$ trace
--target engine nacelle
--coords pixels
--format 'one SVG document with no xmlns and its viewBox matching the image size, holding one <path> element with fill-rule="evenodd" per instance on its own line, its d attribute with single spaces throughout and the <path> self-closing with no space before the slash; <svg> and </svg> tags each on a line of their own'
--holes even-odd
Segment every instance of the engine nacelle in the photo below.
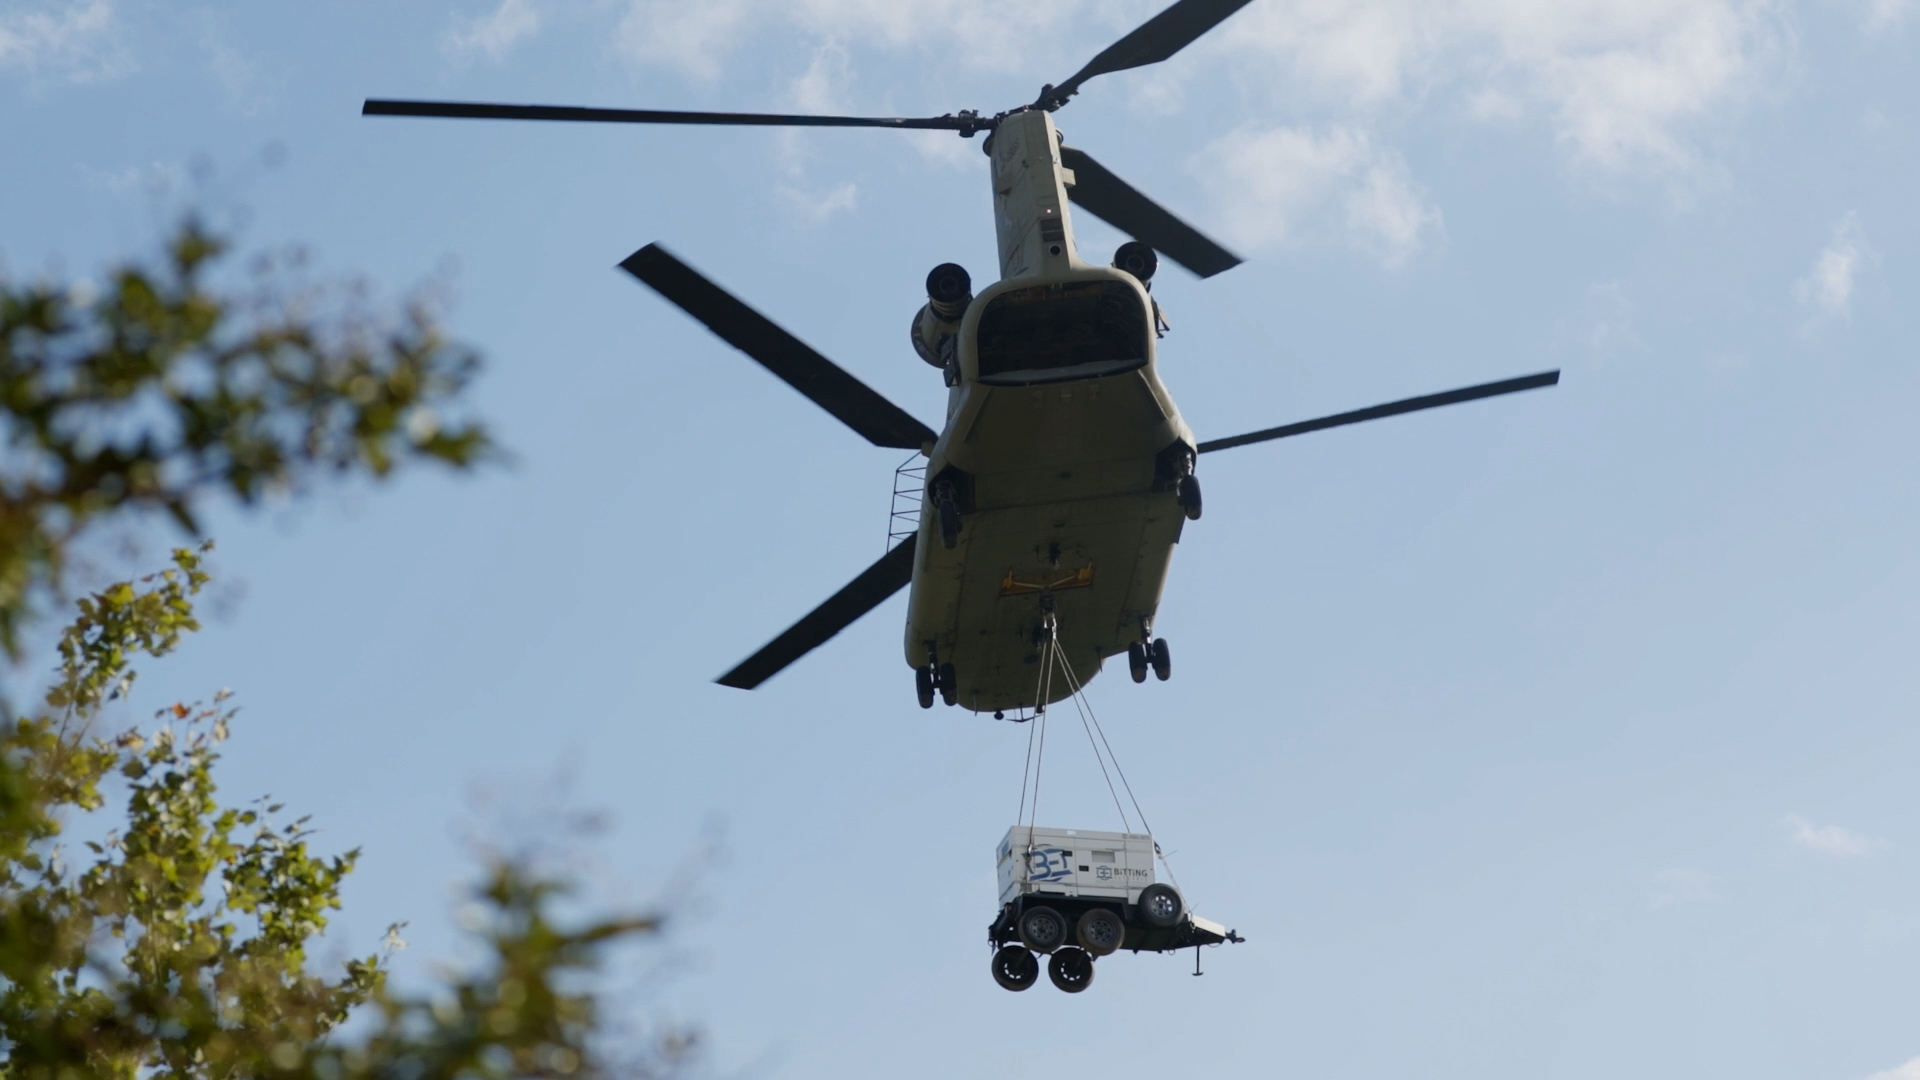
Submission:
<svg viewBox="0 0 1920 1080">
<path fill-rule="evenodd" d="M 910 334 L 914 350 L 927 364 L 947 371 L 948 384 L 952 386 L 958 375 L 958 337 L 961 321 L 973 298 L 970 277 L 965 269 L 957 264 L 947 263 L 935 267 L 928 275 L 926 289 L 929 300 L 914 316 Z"/>
<path fill-rule="evenodd" d="M 1144 284 L 1149 283 L 1157 270 L 1158 261 L 1157 254 L 1150 246 L 1139 241 L 1128 241 L 1120 246 L 1113 259 L 1112 266 L 1128 273 Z"/>
</svg>

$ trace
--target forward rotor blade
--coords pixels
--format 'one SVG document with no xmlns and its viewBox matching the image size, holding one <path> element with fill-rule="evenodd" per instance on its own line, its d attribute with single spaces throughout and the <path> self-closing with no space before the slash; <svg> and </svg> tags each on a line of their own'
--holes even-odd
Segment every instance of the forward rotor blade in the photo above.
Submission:
<svg viewBox="0 0 1920 1080">
<path fill-rule="evenodd" d="M 1097 55 L 1065 82 L 1056 87 L 1050 87 L 1035 104 L 1042 108 L 1056 108 L 1073 95 L 1084 82 L 1099 75 L 1148 65 L 1166 60 L 1248 4 L 1252 0 L 1178 0 L 1173 4 Z"/>
<path fill-rule="evenodd" d="M 979 117 L 970 114 L 923 118 L 862 117 L 651 110 L 379 99 L 365 100 L 362 115 L 476 119 L 501 119 L 576 122 L 706 125 L 832 127 L 855 127 L 973 131 L 984 128 Z"/>
<path fill-rule="evenodd" d="M 1485 398 L 1556 385 L 1561 372 L 1555 370 L 1403 400 L 1227 438 L 1202 442 L 1197 452 L 1204 453 L 1303 434 L 1315 431 Z"/>
<path fill-rule="evenodd" d="M 720 685 L 751 690 L 837 634 L 911 582 L 917 534 L 910 535 L 841 590 L 750 657 L 716 680 Z"/>
<path fill-rule="evenodd" d="M 936 433 L 853 376 L 655 244 L 649 244 L 624 260 L 619 266 L 711 329 L 716 335 L 743 352 L 871 442 L 882 447 L 918 450 L 937 439 Z"/>
<path fill-rule="evenodd" d="M 1062 163 L 1075 174 L 1075 184 L 1067 189 L 1070 200 L 1205 279 L 1240 264 L 1242 260 L 1177 217 L 1116 176 L 1083 151 L 1062 146 Z"/>
</svg>

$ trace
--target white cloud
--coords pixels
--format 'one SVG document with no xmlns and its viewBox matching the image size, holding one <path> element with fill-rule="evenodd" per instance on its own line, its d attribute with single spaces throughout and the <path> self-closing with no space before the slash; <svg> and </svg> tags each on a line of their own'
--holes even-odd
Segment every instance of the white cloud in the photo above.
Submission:
<svg viewBox="0 0 1920 1080">
<path fill-rule="evenodd" d="M 983 136 L 977 134 L 972 138 L 960 138 L 954 132 L 936 131 L 911 131 L 902 133 L 917 152 L 926 160 L 949 168 L 973 170 L 983 162 Z"/>
<path fill-rule="evenodd" d="M 1797 815 L 1789 815 L 1783 819 L 1789 843 L 1838 857 L 1858 857 L 1872 854 L 1892 846 L 1887 841 L 1858 834 L 1837 825 L 1817 826 Z"/>
<path fill-rule="evenodd" d="M 1913 0 L 1864 0 L 1862 7 L 1862 16 L 1869 33 L 1877 34 L 1897 30 L 1903 25 L 1914 4 Z"/>
<path fill-rule="evenodd" d="M 1700 157 L 1696 141 L 1717 119 L 1765 87 L 1784 44 L 1772 0 L 1465 0 L 1436 4 L 1419 0 L 1301 0 L 1295 3 L 1254 5 L 1220 31 L 1228 50 L 1254 61 L 1249 70 L 1286 101 L 1305 93 L 1319 106 L 1356 116 L 1457 91 L 1466 115 L 1502 121 L 1540 114 L 1579 165 L 1611 174 L 1669 174 L 1692 170 Z"/>
<path fill-rule="evenodd" d="M 179 166 L 166 162 L 156 161 L 146 166 L 132 166 L 116 171 L 102 171 L 81 167 L 82 181 L 89 187 L 123 197 L 136 194 L 142 194 L 155 199 L 164 198 L 184 189 L 187 177 Z"/>
<path fill-rule="evenodd" d="M 1324 238 L 1328 221 L 1338 221 L 1340 238 L 1373 254 L 1388 266 L 1399 266 L 1419 252 L 1427 235 L 1442 224 L 1440 212 L 1427 201 L 1396 152 L 1378 147 L 1364 130 L 1338 125 L 1320 134 L 1309 128 L 1240 129 L 1216 141 L 1201 156 L 1195 170 L 1222 208 L 1221 217 L 1232 222 L 1234 237 L 1254 247 L 1279 247 L 1298 241 Z"/>
<path fill-rule="evenodd" d="M 0 69 L 21 69 L 33 78 L 50 77 L 74 83 L 102 82 L 130 74 L 136 67 L 122 40 L 120 21 L 112 0 L 79 0 L 75 2 L 20 5 L 0 13 Z"/>
<path fill-rule="evenodd" d="M 782 195 L 796 210 L 815 223 L 823 222 L 837 214 L 855 209 L 857 205 L 857 185 L 849 180 L 820 189 L 814 189 L 791 185 L 782 185 L 780 189 Z"/>
<path fill-rule="evenodd" d="M 726 55 L 753 32 L 802 33 L 810 37 L 893 51 L 926 48 L 936 50 L 938 62 L 994 71 L 1029 72 L 1042 50 L 1053 54 L 1066 30 L 1111 29 L 1115 37 L 1151 16 L 1165 0 L 1049 0 L 1041 4 L 1028 0 L 620 0 L 624 14 L 616 38 L 616 52 L 635 62 L 672 68 L 703 80 L 716 76 Z"/>
<path fill-rule="evenodd" d="M 211 12 L 202 12 L 199 45 L 206 55 L 210 73 L 223 92 L 231 108 L 242 115 L 254 116 L 270 106 L 287 81 L 285 72 L 264 73 L 261 62 L 230 41 L 230 35 Z"/>
<path fill-rule="evenodd" d="M 1920 1057 L 1915 1057 L 1899 1066 L 1872 1074 L 1866 1080 L 1920 1080 Z"/>
<path fill-rule="evenodd" d="M 1123 75 L 1130 109 L 1154 115 L 1185 110 L 1188 79 L 1235 80 L 1265 118 L 1214 144 L 1194 163 L 1219 201 L 1215 217 L 1235 222 L 1235 240 L 1273 246 L 1331 228 L 1390 267 L 1412 260 L 1441 229 L 1443 217 L 1384 134 L 1410 115 L 1434 113 L 1545 133 L 1583 180 L 1648 179 L 1678 190 L 1715 177 L 1713 141 L 1741 109 L 1777 84 L 1793 42 L 1782 12 L 1794 0 L 1268 0 L 1249 6 L 1169 63 Z M 918 53 L 941 65 L 1059 78 L 1051 68 L 1076 64 L 1165 6 L 1162 0 L 616 0 L 622 16 L 615 47 L 627 59 L 711 80 L 749 34 L 778 34 L 807 43 L 832 42 L 852 52 Z M 1847 0 L 1902 9 L 1919 0 Z M 961 155 L 929 144 L 930 156 L 949 161 Z M 1304 172 L 1276 173 L 1275 163 Z"/>
<path fill-rule="evenodd" d="M 1599 357 L 1639 348 L 1644 344 L 1637 331 L 1635 306 L 1619 282 L 1610 280 L 1591 285 L 1587 290 L 1584 307 L 1586 323 L 1582 331 L 1588 351 Z"/>
<path fill-rule="evenodd" d="M 1816 316 L 1844 318 L 1850 313 L 1852 296 L 1859 271 L 1876 258 L 1875 253 L 1865 244 L 1856 213 L 1848 212 L 1837 224 L 1831 241 L 1816 257 L 1807 275 L 1794 283 L 1793 292 L 1799 303 L 1812 309 Z"/>
<path fill-rule="evenodd" d="M 805 130 L 783 129 L 778 133 L 778 156 L 784 180 L 778 187 L 782 195 L 799 213 L 817 223 L 857 206 L 857 187 L 851 180 L 816 188 L 808 180 L 808 165 L 813 156 L 813 140 Z M 801 112 L 831 113 L 845 111 L 847 91 L 853 79 L 850 60 L 844 48 L 830 41 L 816 49 L 807 70 L 790 84 L 782 107 Z"/>
<path fill-rule="evenodd" d="M 634 62 L 672 67 L 691 77 L 707 80 L 718 77 L 723 56 L 737 43 L 753 9 L 753 0 L 630 0 L 614 35 L 614 51 Z"/>
<path fill-rule="evenodd" d="M 1201 72 L 1215 78 L 1220 58 L 1236 59 L 1246 84 L 1296 112 L 1303 103 L 1350 126 L 1367 127 L 1378 111 L 1457 93 L 1459 113 L 1498 121 L 1540 116 L 1579 166 L 1607 174 L 1667 176 L 1692 172 L 1703 158 L 1700 143 L 1729 114 L 1768 86 L 1789 43 L 1775 0 L 1293 0 L 1249 5 L 1173 63 L 1128 74 L 1134 107 L 1158 112 L 1181 107 L 1183 80 Z M 937 49 L 941 63 L 1028 73 L 1040 59 L 1059 63 L 1061 41 L 1084 41 L 1088 54 L 1164 6 L 1159 0 L 1050 0 L 625 0 L 616 48 L 636 62 L 669 66 L 700 78 L 716 77 L 726 53 L 752 32 L 775 28 L 882 50 Z M 1883 21 L 1897 19 L 1914 0 L 1858 0 Z"/>
<path fill-rule="evenodd" d="M 853 80 L 851 62 L 846 50 L 835 42 L 828 42 L 815 50 L 807 70 L 789 86 L 789 99 L 796 110 L 807 112 L 834 112 L 846 108 L 846 92 Z"/>
<path fill-rule="evenodd" d="M 1654 887 L 1648 893 L 1649 908 L 1656 909 L 1684 904 L 1705 903 L 1718 899 L 1712 888 L 1712 878 L 1700 870 L 1688 868 L 1675 868 L 1662 871 L 1655 875 Z"/>
<path fill-rule="evenodd" d="M 516 45 L 537 33 L 543 22 L 543 16 L 532 0 L 500 0 L 499 4 L 491 13 L 470 17 L 455 16 L 452 24 L 443 39 L 443 50 L 452 57 L 461 58 L 483 55 L 492 60 L 499 60 Z"/>
</svg>

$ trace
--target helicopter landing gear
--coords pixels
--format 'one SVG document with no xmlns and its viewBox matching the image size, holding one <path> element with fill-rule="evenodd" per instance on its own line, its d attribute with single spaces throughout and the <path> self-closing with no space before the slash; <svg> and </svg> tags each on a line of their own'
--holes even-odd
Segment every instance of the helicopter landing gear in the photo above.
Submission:
<svg viewBox="0 0 1920 1080">
<path fill-rule="evenodd" d="M 924 709 L 931 707 L 937 691 L 946 706 L 957 705 L 957 676 L 952 662 L 943 663 L 939 661 L 933 643 L 929 640 L 928 645 L 929 663 L 916 669 L 916 690 L 920 706 Z"/>
<path fill-rule="evenodd" d="M 1156 478 L 1157 490 L 1165 491 L 1169 485 L 1176 494 L 1176 501 L 1187 520 L 1199 520 L 1202 513 L 1202 501 L 1200 484 L 1195 474 L 1196 456 L 1195 451 L 1183 443 L 1176 442 L 1161 452 L 1156 459 Z"/>
<path fill-rule="evenodd" d="M 1177 501 L 1188 520 L 1199 520 L 1202 513 L 1202 496 L 1199 482 L 1196 476 L 1189 473 L 1180 479 L 1177 490 Z"/>
<path fill-rule="evenodd" d="M 1148 671 L 1150 667 L 1159 681 L 1166 681 L 1172 676 L 1170 647 L 1165 639 L 1152 637 L 1149 623 L 1143 618 L 1141 639 L 1129 644 L 1127 652 L 1130 675 L 1135 683 L 1144 683 Z"/>
<path fill-rule="evenodd" d="M 962 525 L 961 518 L 952 484 L 943 481 L 935 485 L 933 493 L 942 543 L 946 549 L 951 550 L 956 547 Z"/>
</svg>

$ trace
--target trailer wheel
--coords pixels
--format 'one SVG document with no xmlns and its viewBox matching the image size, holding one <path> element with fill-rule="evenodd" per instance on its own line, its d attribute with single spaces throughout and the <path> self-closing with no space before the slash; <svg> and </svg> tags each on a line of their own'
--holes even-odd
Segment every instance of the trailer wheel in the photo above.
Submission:
<svg viewBox="0 0 1920 1080">
<path fill-rule="evenodd" d="M 1080 948 L 1066 947 L 1053 954 L 1048 965 L 1049 977 L 1056 987 L 1067 993 L 1079 993 L 1091 985 L 1094 973 L 1094 964 L 1091 956 Z"/>
<path fill-rule="evenodd" d="M 1105 908 L 1092 908 L 1085 912 L 1078 921 L 1076 928 L 1076 938 L 1080 946 L 1095 957 L 1111 954 L 1123 945 L 1125 930 L 1124 924 L 1118 915 Z"/>
<path fill-rule="evenodd" d="M 1184 905 L 1177 891 L 1165 883 L 1155 883 L 1145 887 L 1140 894 L 1137 904 L 1142 921 L 1155 928 L 1166 929 L 1174 927 L 1183 913 Z"/>
<path fill-rule="evenodd" d="M 1022 943 L 1035 952 L 1044 954 L 1053 952 L 1065 943 L 1068 929 L 1066 921 L 1055 909 L 1041 906 L 1027 909 L 1020 917 L 1017 926 Z"/>
<path fill-rule="evenodd" d="M 1037 959 L 1032 952 L 1020 945 L 1009 944 L 997 951 L 993 957 L 992 971 L 995 981 L 1004 989 L 1015 992 L 1023 991 L 1033 986 L 1037 981 L 1040 969 Z"/>
</svg>

